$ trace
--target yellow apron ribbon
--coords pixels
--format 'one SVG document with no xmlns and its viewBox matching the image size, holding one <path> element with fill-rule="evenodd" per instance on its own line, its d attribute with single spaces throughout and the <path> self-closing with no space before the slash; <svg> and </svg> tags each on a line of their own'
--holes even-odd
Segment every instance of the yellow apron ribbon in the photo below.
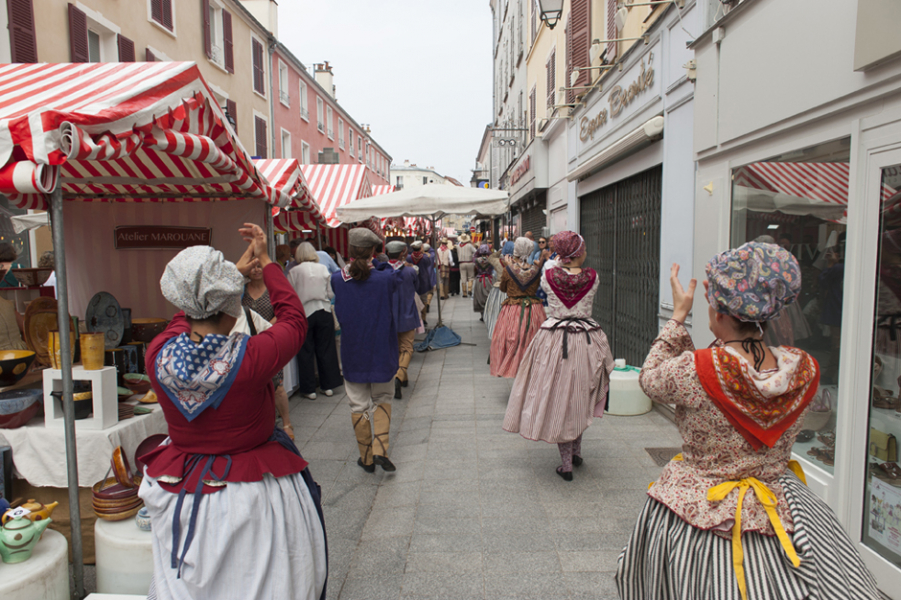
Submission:
<svg viewBox="0 0 901 600">
<path fill-rule="evenodd" d="M 743 499 L 748 489 L 753 489 L 758 500 L 764 508 L 786 554 L 796 569 L 800 566 L 800 560 L 787 534 L 775 509 L 777 502 L 776 495 L 763 483 L 752 476 L 738 481 L 727 481 L 708 490 L 707 499 L 711 502 L 720 502 L 735 488 L 739 488 L 739 494 L 736 509 L 735 520 L 732 530 L 733 563 L 740 592 L 743 599 L 747 600 L 747 593 L 745 577 L 743 566 L 743 551 L 741 539 L 741 516 Z"/>
</svg>

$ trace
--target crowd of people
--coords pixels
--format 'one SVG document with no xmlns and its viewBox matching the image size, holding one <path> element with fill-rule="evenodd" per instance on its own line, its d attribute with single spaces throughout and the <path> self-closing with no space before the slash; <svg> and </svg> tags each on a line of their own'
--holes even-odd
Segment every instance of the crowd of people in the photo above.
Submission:
<svg viewBox="0 0 901 600">
<path fill-rule="evenodd" d="M 566 482 L 583 463 L 582 436 L 594 419 L 603 416 L 613 364 L 612 348 L 591 311 L 600 278 L 588 265 L 584 238 L 570 230 L 536 241 L 529 235 L 493 244 L 441 238 L 436 251 L 421 241 L 383 241 L 367 228 L 350 230 L 348 257 L 302 242 L 276 248 L 277 262 L 269 259 L 264 231 L 252 224 L 240 230 L 249 247 L 235 264 L 206 245 L 183 250 L 169 263 L 161 280 L 162 294 L 181 311 L 147 349 L 148 372 L 169 426 L 169 440 L 141 459 L 147 465 L 140 492 L 153 518 L 154 578 L 149 598 L 324 598 L 328 571 L 327 543 L 318 485 L 294 443 L 281 372 L 297 356 L 300 392 L 310 400 L 344 385 L 359 453 L 358 465 L 367 473 L 397 470 L 389 457 L 392 400 L 403 398 L 416 332 L 425 332 L 431 299 L 461 293 L 485 322 L 491 339 L 490 372 L 513 380 L 502 428 L 531 440 L 556 444 L 562 460 L 555 472 Z M 790 461 L 791 449 L 819 383 L 819 364 L 802 349 L 764 344 L 768 324 L 796 300 L 802 277 L 795 257 L 775 244 L 753 242 L 712 258 L 703 288 L 716 345 L 697 351 L 683 324 L 692 309 L 696 280 L 684 290 L 675 264 L 671 276 L 675 313 L 653 344 L 641 372 L 640 385 L 653 401 L 674 404 L 684 449 L 649 488 L 648 499 L 621 554 L 615 578 L 622 599 L 649 599 L 880 598 L 875 582 L 830 509 L 806 487 L 802 470 Z"/>
</svg>

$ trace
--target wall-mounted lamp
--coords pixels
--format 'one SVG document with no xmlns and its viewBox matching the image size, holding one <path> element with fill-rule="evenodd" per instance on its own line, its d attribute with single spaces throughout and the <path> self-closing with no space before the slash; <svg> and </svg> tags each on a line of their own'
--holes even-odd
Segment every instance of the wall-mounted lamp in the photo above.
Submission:
<svg viewBox="0 0 901 600">
<path fill-rule="evenodd" d="M 549 29 L 553 30 L 562 15 L 564 0 L 539 0 L 540 10 L 540 18 L 547 25 Z"/>
</svg>

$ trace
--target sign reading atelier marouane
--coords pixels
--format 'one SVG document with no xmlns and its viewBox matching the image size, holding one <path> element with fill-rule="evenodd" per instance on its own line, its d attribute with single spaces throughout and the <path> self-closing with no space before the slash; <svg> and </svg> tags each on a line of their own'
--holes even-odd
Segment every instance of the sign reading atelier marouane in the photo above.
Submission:
<svg viewBox="0 0 901 600">
<path fill-rule="evenodd" d="M 170 226 L 140 225 L 138 226 L 120 226 L 115 228 L 115 249 L 182 249 L 197 245 L 211 245 L 211 228 Z"/>
</svg>

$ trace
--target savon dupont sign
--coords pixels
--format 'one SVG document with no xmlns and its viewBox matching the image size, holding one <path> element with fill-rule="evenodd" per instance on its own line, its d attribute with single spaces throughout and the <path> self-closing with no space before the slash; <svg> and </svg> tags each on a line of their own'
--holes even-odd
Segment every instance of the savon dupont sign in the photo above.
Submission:
<svg viewBox="0 0 901 600">
<path fill-rule="evenodd" d="M 183 249 L 191 246 L 202 245 L 211 245 L 211 228 L 168 226 L 148 226 L 120 226 L 115 228 L 115 249 Z"/>
</svg>

